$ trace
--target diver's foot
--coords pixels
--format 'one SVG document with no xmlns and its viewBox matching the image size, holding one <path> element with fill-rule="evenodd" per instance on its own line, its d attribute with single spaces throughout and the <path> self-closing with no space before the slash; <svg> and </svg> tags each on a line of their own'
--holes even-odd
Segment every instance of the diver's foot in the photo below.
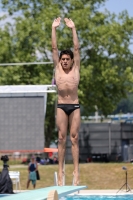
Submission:
<svg viewBox="0 0 133 200">
<path fill-rule="evenodd" d="M 64 172 L 62 172 L 58 174 L 58 186 L 63 186 L 64 184 L 63 179 L 64 181 Z"/>
<path fill-rule="evenodd" d="M 74 186 L 78 186 L 79 184 L 79 172 L 75 172 L 74 170 L 73 175 L 73 184 Z"/>
</svg>

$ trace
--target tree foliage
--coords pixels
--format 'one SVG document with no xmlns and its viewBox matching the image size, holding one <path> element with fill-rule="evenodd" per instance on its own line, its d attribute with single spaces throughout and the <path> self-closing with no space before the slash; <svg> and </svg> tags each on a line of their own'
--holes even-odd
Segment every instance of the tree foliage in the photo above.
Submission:
<svg viewBox="0 0 133 200">
<path fill-rule="evenodd" d="M 81 62 L 81 78 L 79 88 L 79 96 L 80 102 L 84 108 L 82 113 L 87 115 L 95 111 L 96 105 L 101 113 L 105 115 L 110 114 L 115 108 L 120 99 L 126 97 L 127 92 L 132 92 L 133 88 L 132 86 L 133 78 L 132 72 L 133 68 L 131 63 L 133 56 L 130 47 L 133 34 L 133 19 L 129 17 L 127 12 L 125 10 L 117 16 L 107 11 L 105 12 L 100 12 L 99 7 L 104 4 L 105 0 L 76 0 L 59 0 L 16 0 L 12 1 L 8 0 L 2 0 L 3 10 L 9 13 L 7 15 L 12 17 L 13 21 L 5 24 L 5 27 L 0 29 L 0 43 L 1 47 L 0 62 L 22 62 L 45 61 L 52 61 L 51 50 L 51 27 L 53 19 L 59 16 L 62 16 L 62 23 L 57 32 L 58 48 L 60 50 L 68 48 L 72 48 L 72 43 L 71 30 L 64 25 L 63 18 L 65 17 L 72 18 L 76 25 L 78 36 L 80 42 Z M 47 84 L 51 83 L 53 66 L 49 65 L 36 65 L 34 66 L 0 67 L 0 84 Z M 49 134 L 50 118 L 52 112 L 47 115 L 46 125 L 47 129 L 47 135 Z M 50 95 L 48 103 L 48 110 L 52 104 L 54 110 L 54 96 Z"/>
<path fill-rule="evenodd" d="M 121 99 L 121 100 L 118 104 L 117 108 L 114 110 L 113 114 L 124 113 L 122 114 L 133 113 L 133 94 L 129 94 L 128 93 L 127 98 Z"/>
</svg>

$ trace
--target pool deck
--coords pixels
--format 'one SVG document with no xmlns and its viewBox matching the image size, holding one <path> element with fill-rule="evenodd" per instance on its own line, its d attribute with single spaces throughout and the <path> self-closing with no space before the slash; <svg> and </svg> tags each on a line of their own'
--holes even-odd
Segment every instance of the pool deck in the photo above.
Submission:
<svg viewBox="0 0 133 200">
<path fill-rule="evenodd" d="M 81 195 L 117 195 L 115 194 L 119 195 L 132 194 L 133 194 L 133 190 L 132 190 L 128 192 L 125 191 L 127 190 L 122 190 L 118 192 L 118 190 L 80 190 L 78 194 Z"/>
<path fill-rule="evenodd" d="M 108 190 L 110 189 L 104 190 L 91 190 L 86 189 L 82 190 L 78 191 L 80 192 L 75 192 L 68 195 L 117 195 L 115 194 L 120 195 L 132 194 L 133 196 L 133 190 L 132 190 L 128 192 L 125 191 L 127 190 L 119 190 L 121 191 L 117 190 L 113 189 L 115 190 Z M 28 190 L 23 190 L 20 192 L 25 192 Z"/>
</svg>

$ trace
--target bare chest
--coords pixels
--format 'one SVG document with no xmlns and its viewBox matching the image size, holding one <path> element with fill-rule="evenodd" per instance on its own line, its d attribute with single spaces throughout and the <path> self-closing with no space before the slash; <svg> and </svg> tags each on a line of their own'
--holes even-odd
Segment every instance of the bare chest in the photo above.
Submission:
<svg viewBox="0 0 133 200">
<path fill-rule="evenodd" d="M 56 84 L 57 86 L 61 84 L 66 84 L 66 83 L 71 85 L 75 84 L 73 85 L 78 85 L 79 83 L 79 74 L 78 73 L 74 73 L 74 72 L 68 74 L 62 73 L 57 72 L 55 77 L 56 79 Z"/>
</svg>

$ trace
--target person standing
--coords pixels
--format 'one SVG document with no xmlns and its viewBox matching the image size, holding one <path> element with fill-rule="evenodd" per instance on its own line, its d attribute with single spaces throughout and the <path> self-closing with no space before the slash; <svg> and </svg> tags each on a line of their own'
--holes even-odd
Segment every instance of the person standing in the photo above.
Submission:
<svg viewBox="0 0 133 200">
<path fill-rule="evenodd" d="M 55 80 L 57 88 L 58 97 L 57 112 L 56 119 L 56 123 L 58 130 L 58 160 L 59 164 L 58 179 L 58 185 L 61 186 L 63 185 L 63 177 L 64 173 L 63 169 L 63 165 L 65 157 L 66 139 L 68 128 L 70 133 L 70 138 L 72 145 L 71 149 L 72 153 L 74 168 L 73 174 L 74 178 L 74 185 L 78 185 L 79 183 L 79 153 L 78 134 L 80 126 L 80 107 L 78 97 L 78 88 L 80 77 L 80 61 L 79 44 L 75 26 L 74 22 L 70 19 L 66 18 L 64 20 L 67 27 L 71 29 L 72 32 L 73 42 L 74 47 L 73 52 L 70 49 L 62 50 L 59 56 L 57 45 L 56 34 L 56 28 L 60 25 L 61 19 L 59 16 L 58 18 L 53 21 L 52 26 L 52 53 L 55 70 Z"/>
<path fill-rule="evenodd" d="M 36 186 L 36 179 L 37 181 L 36 171 L 38 170 L 38 166 L 36 160 L 36 159 L 33 155 L 31 158 L 31 161 L 28 166 L 28 172 L 29 172 L 27 184 L 27 190 L 29 188 L 30 180 L 32 183 L 34 189 Z"/>
</svg>

